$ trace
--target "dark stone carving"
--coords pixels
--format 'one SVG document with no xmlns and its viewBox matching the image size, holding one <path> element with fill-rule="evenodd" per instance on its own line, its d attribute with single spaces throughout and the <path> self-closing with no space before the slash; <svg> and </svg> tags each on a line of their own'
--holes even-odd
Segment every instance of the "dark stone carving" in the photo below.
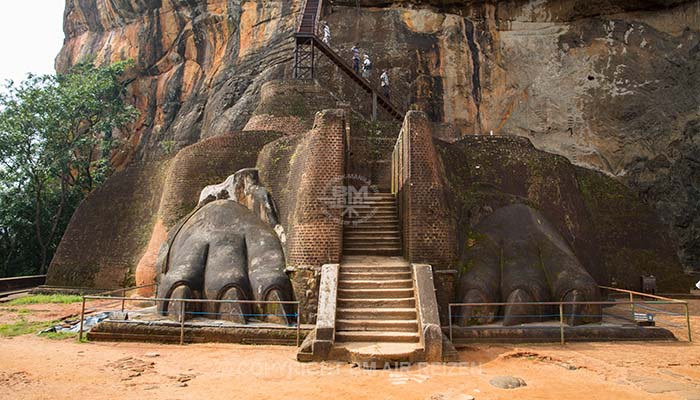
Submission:
<svg viewBox="0 0 700 400">
<path fill-rule="evenodd" d="M 566 302 L 585 301 L 598 301 L 600 296 L 596 282 L 583 267 L 563 238 L 540 213 L 525 205 L 515 204 L 497 210 L 483 220 L 471 235 L 462 260 L 466 266 L 460 278 L 459 301 L 467 303 L 490 302 L 524 303 L 562 301 Z M 462 307 L 456 314 L 456 322 L 460 325 L 485 324 L 500 320 L 499 315 L 503 316 L 503 325 L 507 326 L 550 319 L 560 314 L 557 306 L 517 304 L 506 306 L 501 310 L 496 306 Z M 584 324 L 600 320 L 601 306 L 585 305 L 564 305 L 565 321 L 572 325 Z"/>
<path fill-rule="evenodd" d="M 288 301 L 293 299 L 291 283 L 285 273 L 285 261 L 283 249 L 278 236 L 272 227 L 278 225 L 274 205 L 266 189 L 257 183 L 257 170 L 242 170 L 231 179 L 240 183 L 235 199 L 215 200 L 212 195 L 174 228 L 167 243 L 159 254 L 158 298 L 173 299 L 251 300 L 264 301 Z M 188 303 L 186 307 L 186 317 L 198 312 L 205 317 L 229 320 L 240 323 L 246 323 L 246 316 L 257 315 L 268 321 L 289 323 L 293 307 L 272 305 L 256 305 L 237 303 Z M 176 300 L 158 302 L 159 313 L 179 319 L 180 305 Z M 237 198 L 250 206 L 255 212 L 235 201 Z M 226 192 L 220 190 L 217 195 Z"/>
</svg>

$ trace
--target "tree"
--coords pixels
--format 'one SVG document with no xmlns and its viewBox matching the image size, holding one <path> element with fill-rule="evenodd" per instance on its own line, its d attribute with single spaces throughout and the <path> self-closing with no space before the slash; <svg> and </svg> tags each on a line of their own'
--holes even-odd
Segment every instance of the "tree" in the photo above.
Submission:
<svg viewBox="0 0 700 400">
<path fill-rule="evenodd" d="M 136 116 L 136 109 L 124 101 L 127 83 L 124 78 L 131 62 L 122 62 L 99 68 L 87 62 L 78 64 L 65 74 L 38 76 L 32 76 L 18 85 L 10 82 L 0 100 L 0 267 L 4 276 L 20 273 L 44 273 L 73 212 L 81 200 L 103 182 L 111 172 L 109 156 L 115 145 L 114 132 L 128 128 Z"/>
</svg>

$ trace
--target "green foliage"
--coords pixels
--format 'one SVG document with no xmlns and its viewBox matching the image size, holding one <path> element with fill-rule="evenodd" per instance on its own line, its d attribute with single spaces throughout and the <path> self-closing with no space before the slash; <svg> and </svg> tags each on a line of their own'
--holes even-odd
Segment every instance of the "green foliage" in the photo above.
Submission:
<svg viewBox="0 0 700 400">
<path fill-rule="evenodd" d="M 0 337 L 11 337 L 24 335 L 37 332 L 47 328 L 55 324 L 55 321 L 36 321 L 30 322 L 23 318 L 19 319 L 21 320 L 12 323 L 0 324 Z"/>
<path fill-rule="evenodd" d="M 6 304 L 9 306 L 25 305 L 34 304 L 67 304 L 81 302 L 83 297 L 76 295 L 50 294 L 52 295 L 34 295 L 22 297 L 12 300 Z"/>
<path fill-rule="evenodd" d="M 82 199 L 106 180 L 111 172 L 109 157 L 116 144 L 115 134 L 127 129 L 136 116 L 136 110 L 124 101 L 126 86 L 124 76 L 132 63 L 123 62 L 99 68 L 88 62 L 75 65 L 68 73 L 59 75 L 31 76 L 19 84 L 10 82 L 0 96 L 0 277 L 44 273 L 73 212 Z"/>
</svg>

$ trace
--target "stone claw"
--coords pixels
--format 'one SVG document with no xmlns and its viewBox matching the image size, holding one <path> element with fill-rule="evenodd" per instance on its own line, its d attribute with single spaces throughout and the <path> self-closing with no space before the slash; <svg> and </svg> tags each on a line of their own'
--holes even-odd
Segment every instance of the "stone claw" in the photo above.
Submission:
<svg viewBox="0 0 700 400">
<path fill-rule="evenodd" d="M 457 325 L 462 326 L 480 325 L 485 324 L 492 323 L 495 319 L 498 313 L 498 306 L 461 306 L 455 316 Z M 490 302 L 486 295 L 480 289 L 469 289 L 463 298 L 463 303 L 485 303 Z"/>
<path fill-rule="evenodd" d="M 505 306 L 504 311 L 503 326 L 509 326 L 540 321 L 541 319 L 542 310 L 536 305 L 519 303 L 528 303 L 537 301 L 526 289 L 519 288 L 512 291 L 507 298 L 506 303 L 512 303 Z"/>
</svg>

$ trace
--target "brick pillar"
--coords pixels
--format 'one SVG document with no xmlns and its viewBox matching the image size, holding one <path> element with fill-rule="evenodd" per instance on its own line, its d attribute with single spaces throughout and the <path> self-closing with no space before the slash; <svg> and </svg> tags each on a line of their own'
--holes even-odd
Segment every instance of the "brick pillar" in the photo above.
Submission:
<svg viewBox="0 0 700 400">
<path fill-rule="evenodd" d="M 456 261 L 456 241 L 457 235 L 455 217 L 450 211 L 441 163 L 433 142 L 432 126 L 424 112 L 408 111 L 392 158 L 393 168 L 392 188 L 397 195 L 402 228 L 404 255 L 411 263 L 431 264 L 435 275 L 435 284 L 442 322 L 447 323 L 447 306 L 453 298 L 456 272 L 453 268 Z"/>
<path fill-rule="evenodd" d="M 431 264 L 437 270 L 448 268 L 453 265 L 456 250 L 456 234 L 454 216 L 449 211 L 444 180 L 439 158 L 433 143 L 432 127 L 425 113 L 411 110 L 407 115 L 402 130 L 404 145 L 404 166 L 407 170 L 407 183 L 405 187 L 404 232 L 406 236 L 406 256 L 411 262 Z"/>
<path fill-rule="evenodd" d="M 328 197 L 328 186 L 334 182 L 342 183 L 345 166 L 344 152 L 345 114 L 344 110 L 326 110 L 316 114 L 313 130 L 305 135 L 303 142 L 297 150 L 292 169 L 302 169 L 297 185 L 291 189 L 296 191 L 298 196 L 291 223 L 292 230 L 290 234 L 288 249 L 288 264 L 292 266 L 306 266 L 317 267 L 323 264 L 339 263 L 342 255 L 342 209 L 331 210 L 323 199 Z"/>
</svg>

